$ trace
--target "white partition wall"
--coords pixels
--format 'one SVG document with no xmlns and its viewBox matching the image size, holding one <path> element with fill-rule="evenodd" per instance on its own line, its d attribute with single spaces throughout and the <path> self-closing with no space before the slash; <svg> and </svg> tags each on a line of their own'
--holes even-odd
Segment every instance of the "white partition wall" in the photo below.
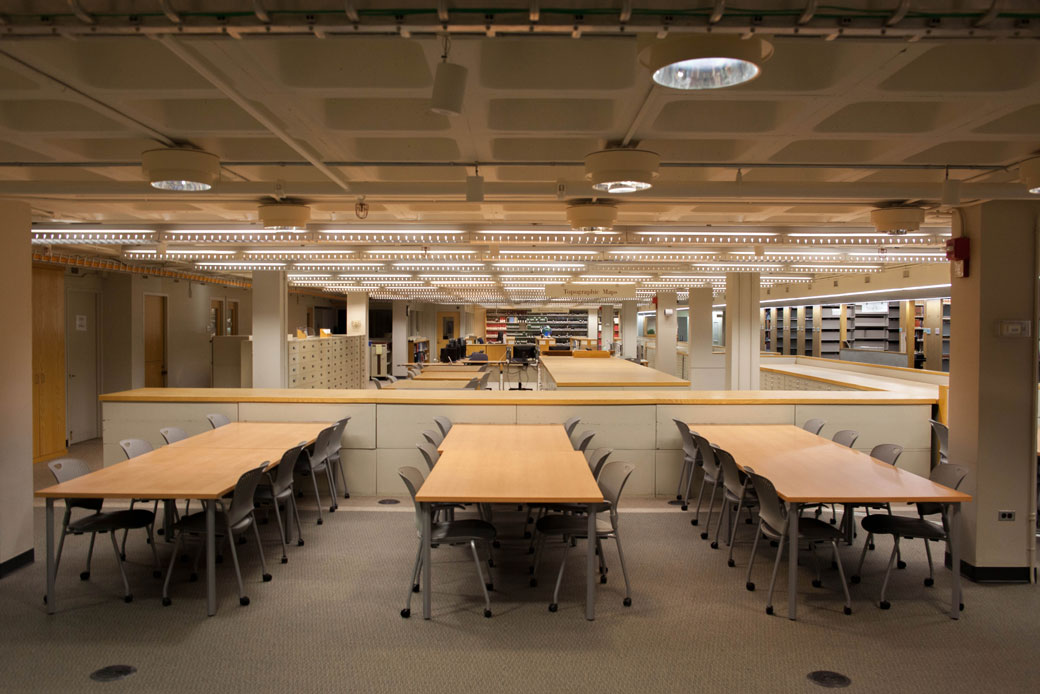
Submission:
<svg viewBox="0 0 1040 694">
<path fill-rule="evenodd" d="M 733 390 L 759 390 L 760 332 L 759 300 L 760 286 L 759 273 L 728 273 L 726 283 L 726 366 L 725 370 L 726 388 Z"/>
<path fill-rule="evenodd" d="M 678 376 L 677 355 L 676 357 L 678 320 L 677 311 L 677 294 L 673 291 L 657 292 L 656 331 L 656 353 L 654 368 L 665 373 Z"/>
<path fill-rule="evenodd" d="M 622 301 L 620 314 L 622 349 L 622 357 L 626 359 L 633 359 L 637 356 L 638 320 L 637 310 L 639 306 L 635 300 Z"/>
<path fill-rule="evenodd" d="M 726 383 L 725 375 L 726 371 L 725 356 L 721 354 L 714 354 L 712 346 L 712 313 L 713 291 L 711 287 L 696 287 L 689 290 L 688 334 L 689 338 L 688 375 L 682 376 L 690 380 L 691 390 L 724 390 Z"/>
<path fill-rule="evenodd" d="M 252 276 L 253 290 L 252 312 L 253 348 L 252 352 L 253 388 L 285 388 L 287 383 L 288 348 L 286 338 L 286 328 L 288 305 L 286 273 L 282 271 L 254 271 Z"/>
</svg>

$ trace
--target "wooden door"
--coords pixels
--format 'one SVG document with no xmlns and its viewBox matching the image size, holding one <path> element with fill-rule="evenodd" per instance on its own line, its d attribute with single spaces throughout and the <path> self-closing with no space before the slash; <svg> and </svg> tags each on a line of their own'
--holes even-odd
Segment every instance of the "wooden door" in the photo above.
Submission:
<svg viewBox="0 0 1040 694">
<path fill-rule="evenodd" d="M 166 296 L 152 295 L 145 295 L 144 339 L 145 387 L 167 387 L 167 342 L 166 338 L 167 312 Z"/>
<path fill-rule="evenodd" d="M 460 313 L 457 311 L 453 312 L 437 312 L 437 353 L 447 345 L 448 341 L 459 337 L 460 325 Z"/>
<path fill-rule="evenodd" d="M 67 360 L 68 374 L 67 382 L 68 414 L 67 438 L 69 443 L 75 443 L 99 437 L 98 341 L 99 337 L 97 315 L 98 294 L 89 291 L 71 290 L 67 292 L 66 317 Z"/>
<path fill-rule="evenodd" d="M 31 404 L 33 412 L 33 461 L 42 461 L 65 455 L 66 449 L 66 374 L 64 268 L 34 267 L 32 277 L 32 333 L 33 337 L 32 366 L 33 400 Z"/>
</svg>

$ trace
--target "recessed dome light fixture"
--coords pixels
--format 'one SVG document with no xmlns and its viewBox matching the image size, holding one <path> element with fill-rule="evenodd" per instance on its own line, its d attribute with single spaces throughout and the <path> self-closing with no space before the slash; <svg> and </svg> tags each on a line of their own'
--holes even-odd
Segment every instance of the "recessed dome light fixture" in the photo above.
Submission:
<svg viewBox="0 0 1040 694">
<path fill-rule="evenodd" d="M 142 168 L 144 175 L 155 189 L 186 192 L 196 192 L 210 190 L 220 177 L 220 162 L 218 157 L 207 152 L 186 148 L 164 148 L 142 152 Z"/>
<path fill-rule="evenodd" d="M 617 216 L 617 208 L 615 204 L 610 202 L 584 201 L 575 201 L 568 205 L 566 212 L 568 221 L 574 230 L 605 234 L 614 233 L 612 229 Z"/>
<path fill-rule="evenodd" d="M 872 223 L 878 232 L 899 235 L 919 230 L 925 216 L 924 210 L 920 207 L 906 206 L 894 206 L 875 209 L 871 211 L 870 217 Z"/>
<path fill-rule="evenodd" d="M 756 36 L 744 38 L 734 35 L 674 35 L 649 43 L 643 50 L 641 59 L 653 72 L 653 81 L 667 88 L 683 90 L 697 90 L 723 88 L 745 83 L 759 76 L 762 64 L 772 56 L 773 48 L 771 43 Z"/>
<path fill-rule="evenodd" d="M 616 148 L 596 151 L 585 156 L 585 178 L 592 183 L 594 189 L 611 194 L 621 194 L 642 191 L 650 188 L 658 175 L 658 168 L 660 164 L 660 156 L 656 153 L 648 150 Z"/>
<path fill-rule="evenodd" d="M 1020 177 L 1030 193 L 1035 194 L 1040 194 L 1040 158 L 1035 158 L 1022 162 L 1020 166 Z"/>
<path fill-rule="evenodd" d="M 275 231 L 305 231 L 310 218 L 310 208 L 306 205 L 295 203 L 273 203 L 259 205 L 258 216 L 264 229 Z"/>
</svg>

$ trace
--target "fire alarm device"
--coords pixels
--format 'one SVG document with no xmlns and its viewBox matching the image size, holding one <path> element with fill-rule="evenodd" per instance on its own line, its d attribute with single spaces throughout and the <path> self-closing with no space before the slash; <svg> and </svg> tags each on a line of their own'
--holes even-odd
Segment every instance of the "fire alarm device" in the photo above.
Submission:
<svg viewBox="0 0 1040 694">
<path fill-rule="evenodd" d="M 951 238 L 946 240 L 946 257 L 951 263 L 951 269 L 953 277 L 963 278 L 969 276 L 970 241 L 968 237 Z"/>
</svg>

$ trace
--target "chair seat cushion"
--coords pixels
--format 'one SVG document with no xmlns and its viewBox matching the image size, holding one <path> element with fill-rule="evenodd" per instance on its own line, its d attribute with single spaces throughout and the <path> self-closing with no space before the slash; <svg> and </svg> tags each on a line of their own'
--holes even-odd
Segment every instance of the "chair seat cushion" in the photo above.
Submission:
<svg viewBox="0 0 1040 694">
<path fill-rule="evenodd" d="M 547 515 L 538 520 L 535 527 L 539 533 L 550 535 L 566 535 L 578 537 L 586 537 L 588 527 L 588 516 Z M 596 518 L 596 534 L 606 534 L 612 532 L 613 528 L 609 522 Z"/>
<path fill-rule="evenodd" d="M 432 542 L 437 543 L 466 542 L 473 540 L 483 541 L 488 540 L 493 540 L 497 534 L 495 526 L 485 521 L 478 519 L 463 519 L 459 520 L 439 523 L 434 523 L 431 528 L 432 532 Z"/>
<path fill-rule="evenodd" d="M 100 532 L 122 529 L 137 529 L 146 527 L 154 523 L 154 514 L 150 511 L 137 509 L 133 510 L 124 510 L 98 513 L 78 520 L 70 524 L 70 530 L 75 533 Z"/>
<path fill-rule="evenodd" d="M 801 538 L 814 541 L 828 541 L 832 539 L 844 539 L 844 534 L 838 527 L 811 517 L 799 517 L 799 534 Z"/>
<path fill-rule="evenodd" d="M 880 534 L 897 535 L 901 537 L 931 539 L 945 539 L 946 534 L 941 526 L 923 519 L 900 516 L 890 516 L 886 514 L 876 514 L 863 518 L 862 523 L 863 530 L 876 535 Z"/>
</svg>

